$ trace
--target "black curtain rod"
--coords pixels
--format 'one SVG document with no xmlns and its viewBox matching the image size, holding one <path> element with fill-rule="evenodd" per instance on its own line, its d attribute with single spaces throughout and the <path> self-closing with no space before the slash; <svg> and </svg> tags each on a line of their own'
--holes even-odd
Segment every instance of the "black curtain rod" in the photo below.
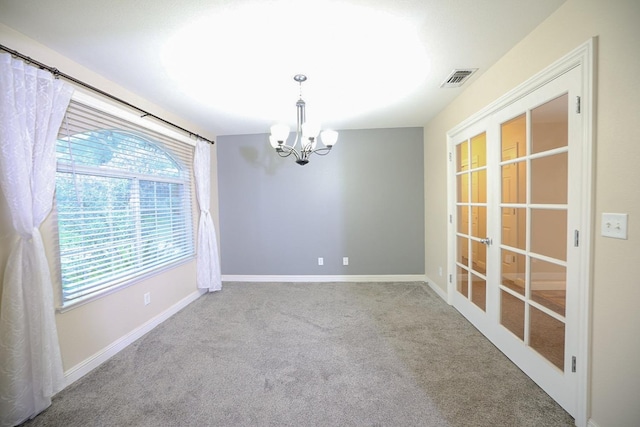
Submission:
<svg viewBox="0 0 640 427">
<path fill-rule="evenodd" d="M 54 75 L 54 77 L 61 77 L 78 85 L 104 96 L 120 103 L 143 114 L 141 117 L 151 117 L 164 123 L 180 130 L 188 134 L 211 144 L 216 143 L 213 141 L 203 137 L 184 128 L 138 107 L 124 100 L 102 90 L 86 83 L 58 70 L 57 68 L 49 66 L 20 53 L 5 46 L 0 44 L 0 49 L 9 53 L 13 56 L 21 59 L 30 64 L 34 64 L 40 68 L 48 71 Z"/>
</svg>

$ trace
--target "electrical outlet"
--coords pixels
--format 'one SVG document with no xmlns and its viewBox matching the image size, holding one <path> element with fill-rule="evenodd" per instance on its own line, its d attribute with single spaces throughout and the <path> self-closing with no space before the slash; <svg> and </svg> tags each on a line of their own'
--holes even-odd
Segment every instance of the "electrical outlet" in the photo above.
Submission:
<svg viewBox="0 0 640 427">
<path fill-rule="evenodd" d="M 318 260 L 318 264 L 319 266 L 323 266 L 324 264 L 324 259 L 321 257 L 319 257 Z"/>
<path fill-rule="evenodd" d="M 146 305 L 150 304 L 150 292 L 148 292 L 144 294 L 144 305 Z"/>
<path fill-rule="evenodd" d="M 349 265 L 349 258 L 347 257 L 343 257 L 343 265 L 345 266 Z"/>
</svg>

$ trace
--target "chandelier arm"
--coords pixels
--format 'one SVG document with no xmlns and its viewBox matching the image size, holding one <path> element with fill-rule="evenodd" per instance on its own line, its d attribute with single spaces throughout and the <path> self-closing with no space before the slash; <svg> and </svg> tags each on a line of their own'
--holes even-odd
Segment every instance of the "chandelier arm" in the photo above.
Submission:
<svg viewBox="0 0 640 427">
<path fill-rule="evenodd" d="M 312 151 L 312 153 L 314 153 L 318 155 L 323 156 L 328 155 L 331 150 L 332 147 L 321 147 L 323 148 L 319 148 Z"/>
<path fill-rule="evenodd" d="M 289 157 L 292 153 L 291 151 L 287 152 L 283 152 L 285 151 L 283 150 L 279 151 L 276 151 L 279 156 L 283 158 Z"/>
<path fill-rule="evenodd" d="M 312 153 L 312 151 L 308 150 L 303 150 L 305 151 L 301 152 L 301 156 L 304 160 L 308 160 L 310 156 Z"/>
<path fill-rule="evenodd" d="M 290 146 L 283 144 L 281 146 L 280 144 L 281 151 L 276 150 L 279 156 L 284 158 L 288 157 L 292 154 L 295 156 L 296 160 L 300 160 L 301 156 L 296 149 Z M 283 152 L 286 152 L 286 154 L 282 155 Z"/>
</svg>

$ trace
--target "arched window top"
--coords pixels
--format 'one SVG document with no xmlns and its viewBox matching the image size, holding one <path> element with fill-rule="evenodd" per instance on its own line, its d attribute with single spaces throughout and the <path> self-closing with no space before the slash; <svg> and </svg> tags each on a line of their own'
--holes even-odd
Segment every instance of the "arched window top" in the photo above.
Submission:
<svg viewBox="0 0 640 427">
<path fill-rule="evenodd" d="M 84 167 L 124 171 L 136 174 L 160 176 L 175 178 L 183 177 L 183 169 L 177 161 L 164 149 L 159 145 L 136 133 L 115 129 L 103 129 L 89 131 L 58 139 L 56 151 L 58 165 L 67 165 L 77 167 Z"/>
</svg>

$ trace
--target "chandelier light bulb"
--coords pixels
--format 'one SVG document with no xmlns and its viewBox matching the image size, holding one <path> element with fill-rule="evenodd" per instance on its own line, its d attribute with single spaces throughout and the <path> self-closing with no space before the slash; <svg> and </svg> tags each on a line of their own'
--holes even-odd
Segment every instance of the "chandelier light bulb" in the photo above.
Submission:
<svg viewBox="0 0 640 427">
<path fill-rule="evenodd" d="M 336 144 L 338 137 L 338 132 L 337 132 L 333 130 L 326 130 L 321 133 L 321 139 L 323 144 L 327 147 L 332 147 Z"/>
<path fill-rule="evenodd" d="M 283 124 L 277 124 L 272 126 L 271 127 L 271 134 L 277 142 L 281 142 L 279 141 L 285 142 L 288 136 L 290 131 L 288 126 Z"/>
<path fill-rule="evenodd" d="M 274 135 L 270 135 L 269 138 L 270 143 L 272 147 L 277 149 L 279 145 L 278 141 Z"/>
<path fill-rule="evenodd" d="M 313 138 L 315 139 L 318 135 L 320 131 L 320 127 L 318 124 L 311 122 L 307 122 L 303 124 L 302 125 L 302 133 L 304 138 L 309 139 Z"/>
</svg>

